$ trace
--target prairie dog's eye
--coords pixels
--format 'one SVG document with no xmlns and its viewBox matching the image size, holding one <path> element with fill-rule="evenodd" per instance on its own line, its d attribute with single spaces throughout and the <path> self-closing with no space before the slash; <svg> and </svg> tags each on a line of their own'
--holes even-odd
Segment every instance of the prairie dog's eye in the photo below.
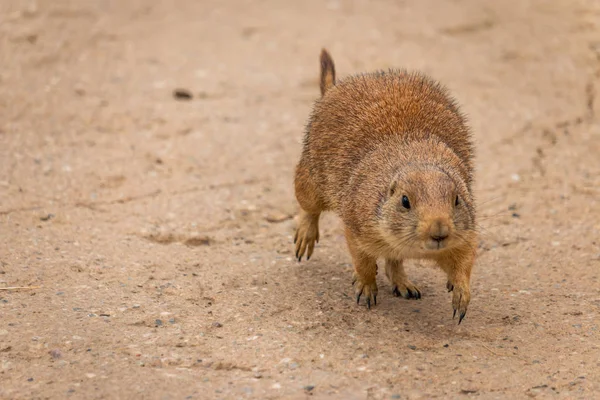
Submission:
<svg viewBox="0 0 600 400">
<path fill-rule="evenodd" d="M 457 194 L 455 201 L 455 206 L 458 206 L 460 204 L 460 200 L 458 195 Z"/>
<path fill-rule="evenodd" d="M 403 195 L 402 198 L 402 206 L 407 209 L 410 209 L 411 207 L 408 197 L 405 195 Z"/>
</svg>

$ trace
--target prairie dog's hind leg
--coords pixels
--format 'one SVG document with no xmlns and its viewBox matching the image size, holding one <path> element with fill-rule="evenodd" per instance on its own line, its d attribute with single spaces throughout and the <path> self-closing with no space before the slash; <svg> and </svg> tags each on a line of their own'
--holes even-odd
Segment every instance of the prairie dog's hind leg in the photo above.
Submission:
<svg viewBox="0 0 600 400">
<path fill-rule="evenodd" d="M 386 259 L 385 264 L 386 275 L 393 287 L 393 294 L 397 296 L 401 296 L 407 299 L 421 299 L 421 292 L 408 278 L 403 265 L 403 261 L 401 260 Z"/>
<path fill-rule="evenodd" d="M 320 215 L 323 210 L 323 203 L 321 200 L 318 189 L 310 174 L 303 157 L 296 168 L 295 185 L 295 194 L 301 208 L 299 215 L 298 222 L 294 239 L 296 258 L 300 261 L 306 252 L 308 261 L 312 255 L 314 250 L 315 243 L 319 241 L 319 228 L 318 224 Z"/>
<path fill-rule="evenodd" d="M 295 247 L 295 252 L 296 258 L 300 261 L 304 254 L 307 253 L 307 260 L 309 260 L 312 255 L 314 250 L 315 242 L 319 242 L 319 230 L 318 223 L 320 214 L 310 214 L 303 210 L 301 210 L 298 221 L 298 225 L 296 231 L 294 239 Z"/>
</svg>

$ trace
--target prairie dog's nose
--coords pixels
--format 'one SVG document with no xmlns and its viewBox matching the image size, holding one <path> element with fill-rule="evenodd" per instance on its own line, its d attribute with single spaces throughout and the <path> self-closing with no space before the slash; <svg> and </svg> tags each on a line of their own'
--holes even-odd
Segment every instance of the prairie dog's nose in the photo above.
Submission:
<svg viewBox="0 0 600 400">
<path fill-rule="evenodd" d="M 443 221 L 438 219 L 432 223 L 429 230 L 429 234 L 432 239 L 439 242 L 445 239 L 449 236 L 449 228 L 448 224 Z"/>
</svg>

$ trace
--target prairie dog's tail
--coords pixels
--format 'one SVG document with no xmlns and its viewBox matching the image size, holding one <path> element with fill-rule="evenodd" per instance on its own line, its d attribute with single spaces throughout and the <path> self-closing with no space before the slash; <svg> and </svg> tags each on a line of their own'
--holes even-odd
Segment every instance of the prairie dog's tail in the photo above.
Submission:
<svg viewBox="0 0 600 400">
<path fill-rule="evenodd" d="M 329 88 L 335 85 L 335 68 L 334 63 L 332 59 L 326 49 L 322 49 L 320 57 L 321 71 L 320 84 L 320 88 L 322 96 L 324 95 Z"/>
</svg>

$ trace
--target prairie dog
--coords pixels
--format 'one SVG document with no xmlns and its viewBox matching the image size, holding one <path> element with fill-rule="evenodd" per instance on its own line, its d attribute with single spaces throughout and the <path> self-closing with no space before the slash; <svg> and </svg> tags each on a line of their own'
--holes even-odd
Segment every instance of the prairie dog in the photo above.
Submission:
<svg viewBox="0 0 600 400">
<path fill-rule="evenodd" d="M 334 62 L 324 48 L 321 53 L 321 98 L 317 100 L 307 123 L 302 154 L 295 172 L 295 194 L 301 208 L 295 237 L 296 255 L 299 262 L 305 253 L 309 259 L 319 238 L 319 216 L 324 211 L 334 211 L 343 220 L 347 244 L 353 260 L 355 293 L 358 304 L 363 295 L 369 308 L 377 302 L 377 258 L 385 258 L 385 273 L 392 284 L 394 295 L 418 300 L 422 293 L 407 277 L 403 265 L 405 259 L 432 259 L 447 273 L 447 290 L 452 292 L 453 317 L 459 314 L 459 325 L 465 316 L 470 299 L 470 277 L 477 249 L 476 212 L 472 193 L 473 175 L 473 146 L 468 126 L 456 103 L 443 86 L 421 73 L 393 70 L 354 75 L 336 83 Z"/>
</svg>

